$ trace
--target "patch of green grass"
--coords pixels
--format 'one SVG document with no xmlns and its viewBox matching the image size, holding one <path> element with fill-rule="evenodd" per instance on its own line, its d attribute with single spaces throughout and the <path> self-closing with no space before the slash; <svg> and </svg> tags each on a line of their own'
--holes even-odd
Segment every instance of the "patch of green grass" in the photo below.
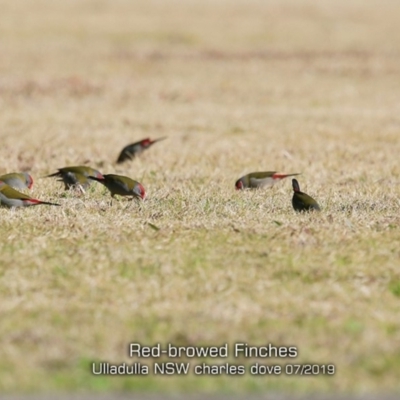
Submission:
<svg viewBox="0 0 400 400">
<path fill-rule="evenodd" d="M 400 281 L 395 281 L 390 284 L 389 288 L 392 294 L 396 296 L 396 297 L 400 297 Z"/>
</svg>

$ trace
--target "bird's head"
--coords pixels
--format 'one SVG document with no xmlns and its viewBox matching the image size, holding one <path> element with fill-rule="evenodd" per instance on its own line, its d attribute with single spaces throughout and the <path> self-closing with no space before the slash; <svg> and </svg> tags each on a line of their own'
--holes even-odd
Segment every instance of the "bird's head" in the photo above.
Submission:
<svg viewBox="0 0 400 400">
<path fill-rule="evenodd" d="M 298 181 L 296 179 L 292 179 L 292 183 L 293 191 L 296 192 L 300 192 L 300 187 Z"/>
<path fill-rule="evenodd" d="M 142 146 L 146 148 L 150 146 L 154 143 L 150 138 L 145 138 L 147 139 L 143 139 L 140 143 Z"/>
<path fill-rule="evenodd" d="M 100 179 L 104 179 L 104 176 L 98 171 L 96 171 L 95 176 L 95 177 Z"/>
<path fill-rule="evenodd" d="M 147 148 L 153 144 L 155 143 L 166 139 L 166 137 L 162 137 L 154 140 L 152 140 L 149 138 L 143 139 L 140 143 L 143 147 Z"/>
<path fill-rule="evenodd" d="M 244 184 L 242 179 L 243 178 L 239 179 L 236 181 L 235 186 L 236 190 L 239 190 L 244 189 Z"/>
<path fill-rule="evenodd" d="M 31 189 L 33 185 L 33 179 L 31 175 L 25 172 L 24 174 L 26 179 L 26 184 L 29 189 Z"/>
<path fill-rule="evenodd" d="M 139 183 L 138 182 L 134 189 L 135 194 L 143 200 L 145 200 L 146 196 L 146 192 L 143 186 Z"/>
</svg>

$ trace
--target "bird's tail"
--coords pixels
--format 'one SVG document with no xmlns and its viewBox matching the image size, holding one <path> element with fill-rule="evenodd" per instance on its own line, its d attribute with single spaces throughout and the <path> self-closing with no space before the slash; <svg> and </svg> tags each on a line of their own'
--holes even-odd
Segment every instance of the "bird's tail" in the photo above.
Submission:
<svg viewBox="0 0 400 400">
<path fill-rule="evenodd" d="M 60 204 L 48 202 L 43 201 L 35 199 L 30 199 L 29 202 L 30 204 L 35 205 L 48 205 L 57 206 L 61 206 Z"/>
<path fill-rule="evenodd" d="M 56 171 L 58 172 L 48 175 L 42 177 L 42 178 L 53 177 L 61 177 L 62 175 L 60 171 Z"/>
<path fill-rule="evenodd" d="M 103 178 L 105 177 L 101 178 L 100 178 L 92 176 L 88 176 L 88 179 L 94 180 L 98 182 L 103 183 L 105 179 Z"/>
<path fill-rule="evenodd" d="M 273 179 L 282 179 L 287 177 L 300 175 L 302 173 L 294 173 L 290 174 L 280 173 L 276 173 L 273 175 Z"/>
<path fill-rule="evenodd" d="M 123 163 L 123 162 L 128 160 L 132 160 L 134 157 L 128 154 L 130 153 L 127 152 L 121 152 L 121 153 L 118 158 L 117 161 L 118 164 Z"/>
</svg>

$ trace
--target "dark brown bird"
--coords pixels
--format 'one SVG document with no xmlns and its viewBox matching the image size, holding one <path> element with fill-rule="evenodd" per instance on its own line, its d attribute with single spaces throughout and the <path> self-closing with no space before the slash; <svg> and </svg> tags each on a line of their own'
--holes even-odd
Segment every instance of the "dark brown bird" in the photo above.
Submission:
<svg viewBox="0 0 400 400">
<path fill-rule="evenodd" d="M 163 137 L 158 139 L 152 140 L 150 138 L 146 138 L 134 143 L 128 145 L 123 148 L 117 160 L 117 163 L 122 163 L 128 160 L 131 160 L 141 153 L 149 148 L 155 143 L 163 140 L 167 137 Z"/>
<path fill-rule="evenodd" d="M 310 196 L 300 191 L 300 187 L 298 182 L 296 179 L 292 179 L 292 183 L 294 194 L 293 192 L 292 203 L 294 210 L 298 212 L 307 211 L 321 211 L 320 207 L 316 201 Z"/>
</svg>

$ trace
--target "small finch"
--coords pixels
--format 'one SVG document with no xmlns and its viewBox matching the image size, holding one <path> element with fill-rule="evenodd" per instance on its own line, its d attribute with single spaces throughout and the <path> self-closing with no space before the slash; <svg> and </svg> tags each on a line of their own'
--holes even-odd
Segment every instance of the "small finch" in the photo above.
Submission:
<svg viewBox="0 0 400 400">
<path fill-rule="evenodd" d="M 0 181 L 2 181 L 8 185 L 16 189 L 20 190 L 31 189 L 33 184 L 33 179 L 31 175 L 26 172 L 22 172 L 20 173 L 8 173 L 0 176 Z"/>
<path fill-rule="evenodd" d="M 298 212 L 305 211 L 321 211 L 320 207 L 316 201 L 310 196 L 300 191 L 300 187 L 298 182 L 296 179 L 292 179 L 292 185 L 294 193 L 293 194 L 292 203 L 294 210 Z"/>
<path fill-rule="evenodd" d="M 119 175 L 111 174 L 106 174 L 101 178 L 90 176 L 89 179 L 94 180 L 104 185 L 110 191 L 112 198 L 116 195 L 125 196 L 132 196 L 132 198 L 136 198 L 144 200 L 146 196 L 145 188 L 138 182 L 128 177 Z"/>
<path fill-rule="evenodd" d="M 98 178 L 102 178 L 103 176 L 99 171 L 93 168 L 86 166 L 73 166 L 71 167 L 66 167 L 58 169 L 56 173 L 46 176 L 47 177 L 60 177 L 59 181 L 64 182 L 65 190 L 78 187 L 83 191 L 90 186 L 91 182 L 88 178 L 89 176 L 93 176 Z"/>
<path fill-rule="evenodd" d="M 118 159 L 117 158 L 117 163 L 122 163 L 128 160 L 131 160 L 141 153 L 145 150 L 149 148 L 155 143 L 163 140 L 167 138 L 163 137 L 158 139 L 152 140 L 149 138 L 144 139 L 140 141 L 130 144 L 124 147 L 120 153 Z"/>
<path fill-rule="evenodd" d="M 0 181 L 0 206 L 3 206 L 11 208 L 14 207 L 22 207 L 40 205 L 49 205 L 60 206 L 60 204 L 52 203 L 39 200 L 33 198 L 23 193 L 21 193 L 11 187 L 2 181 Z"/>
<path fill-rule="evenodd" d="M 235 186 L 236 190 L 251 188 L 262 188 L 272 186 L 277 182 L 287 177 L 292 176 L 301 175 L 298 173 L 287 174 L 283 173 L 279 173 L 275 171 L 268 171 L 266 172 L 256 172 L 250 173 L 242 177 L 236 181 Z"/>
</svg>

